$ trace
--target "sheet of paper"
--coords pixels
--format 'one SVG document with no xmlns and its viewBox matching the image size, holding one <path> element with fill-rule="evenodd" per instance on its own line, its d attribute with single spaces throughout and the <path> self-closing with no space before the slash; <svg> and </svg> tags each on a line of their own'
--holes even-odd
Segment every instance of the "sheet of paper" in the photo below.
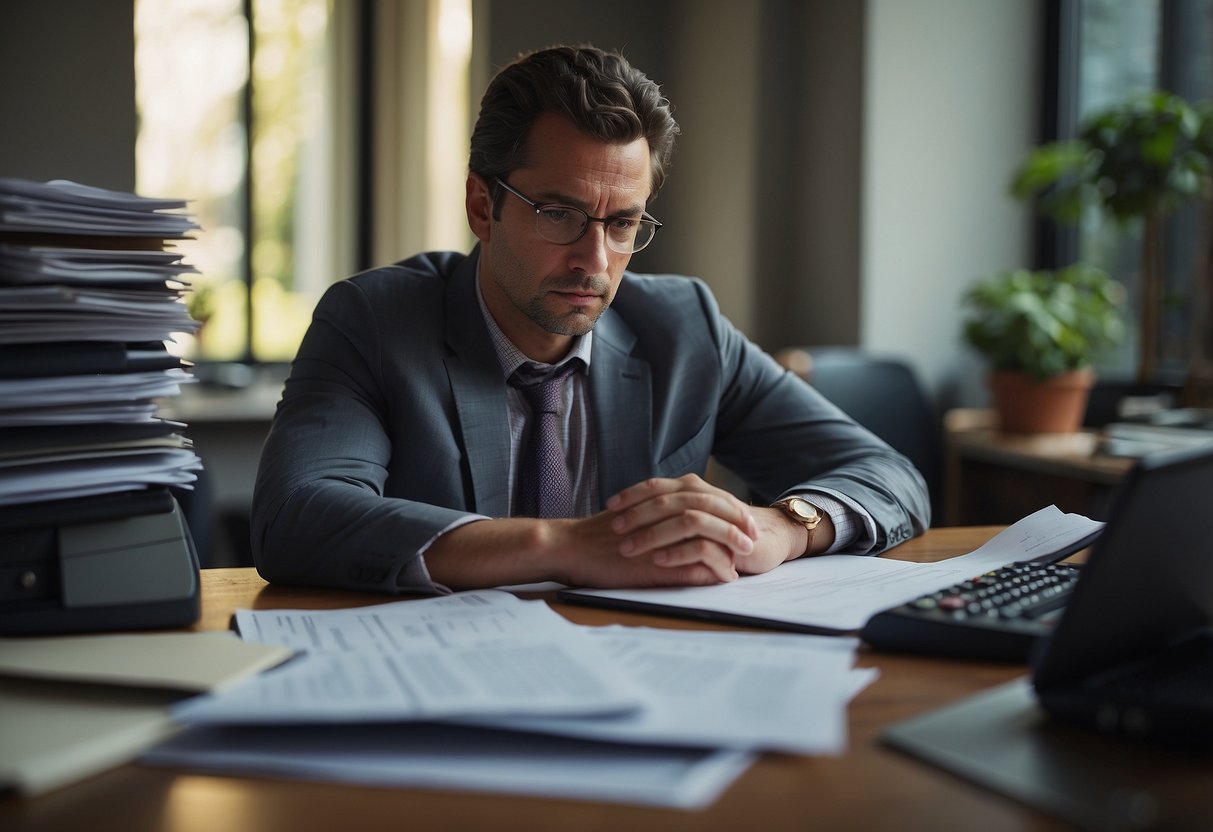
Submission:
<svg viewBox="0 0 1213 832">
<path fill-rule="evenodd" d="M 575 594 L 671 607 L 710 611 L 841 632 L 858 630 L 873 611 L 891 606 L 883 599 L 900 595 L 904 582 L 912 576 L 918 564 L 879 558 L 831 555 L 788 562 L 767 573 L 744 577 L 730 583 L 704 587 L 683 587 L 670 589 L 576 590 Z"/>
<path fill-rule="evenodd" d="M 124 285 L 164 286 L 167 281 L 185 284 L 178 275 L 199 273 L 196 268 L 182 262 L 183 255 L 177 252 L 122 249 L 90 249 L 8 244 L 0 244 L 0 278 L 9 285 Z"/>
<path fill-rule="evenodd" d="M 671 630 L 616 626 L 590 629 L 619 669 L 650 694 L 648 708 L 612 717 L 560 718 L 513 718 L 492 723 L 502 727 L 613 741 L 776 751 L 804 754 L 836 754 L 846 750 L 846 706 L 851 699 L 878 676 L 874 669 L 852 669 L 857 640 L 824 636 Z"/>
<path fill-rule="evenodd" d="M 102 189 L 66 180 L 54 180 L 43 183 L 5 177 L 0 179 L 0 230 L 38 232 L 159 237 L 181 237 L 198 228 L 198 224 L 188 215 L 172 212 L 185 207 L 185 200 L 148 198 L 129 193 Z"/>
<path fill-rule="evenodd" d="M 248 676 L 281 663 L 292 655 L 290 648 L 246 642 L 229 633 L 156 632 L 133 634 L 107 634 L 0 638 L 0 676 L 123 685 L 196 692 L 220 689 Z"/>
<path fill-rule="evenodd" d="M 75 340 L 100 341 L 174 341 L 173 334 L 182 332 L 191 333 L 197 331 L 199 324 L 192 319 L 182 319 L 170 322 L 158 322 L 150 326 L 143 320 L 75 320 L 63 318 L 57 318 L 52 320 L 40 321 L 26 319 L 21 321 L 5 321 L 0 333 L 0 345 L 13 345 L 39 342 L 51 337 L 62 337 L 62 332 L 71 331 Z"/>
<path fill-rule="evenodd" d="M 62 499 L 143 488 L 155 484 L 191 488 L 202 465 L 201 459 L 191 450 L 183 448 L 148 448 L 106 453 L 90 458 L 78 455 L 74 459 L 45 461 L 36 459 L 27 459 L 0 467 L 0 506 L 22 504 L 39 500 Z"/>
<path fill-rule="evenodd" d="M 1054 505 L 1042 509 L 1005 529 L 973 552 L 932 564 L 924 564 L 925 570 L 939 575 L 943 586 L 973 577 L 1008 564 L 1047 556 L 1102 530 L 1106 523 L 1093 520 L 1082 515 L 1064 513 Z"/>
<path fill-rule="evenodd" d="M 177 312 L 184 292 L 178 288 L 171 288 L 167 285 L 135 289 L 121 288 L 77 288 L 60 285 L 32 286 L 0 286 L 0 320 L 19 318 L 15 313 L 30 314 L 76 313 L 80 314 L 120 312 L 133 316 L 148 318 L 156 318 Z"/>
<path fill-rule="evenodd" d="M 28 679 L 0 678 L 0 790 L 13 789 L 27 795 L 37 795 L 134 759 L 142 750 L 178 730 L 169 717 L 168 706 L 184 694 L 134 688 L 104 687 Z"/>
<path fill-rule="evenodd" d="M 142 756 L 141 763 L 226 773 L 275 775 L 376 786 L 477 791 L 641 805 L 692 810 L 708 807 L 753 761 L 753 756 L 744 752 L 613 744 L 446 725 L 413 724 L 409 725 L 207 728 L 190 728 Z"/>
<path fill-rule="evenodd" d="M 402 644 L 440 645 L 450 639 L 475 638 L 495 632 L 508 636 L 520 630 L 514 619 L 525 607 L 544 619 L 542 626 L 556 628 L 571 626 L 563 617 L 536 609 L 537 605 L 500 590 L 480 590 L 414 600 L 408 600 L 363 607 L 329 610 L 236 610 L 235 627 L 245 640 L 282 645 L 299 651 L 344 652 L 365 649 L 391 654 Z"/>
<path fill-rule="evenodd" d="M 310 651 L 306 655 L 218 695 L 193 699 L 174 709 L 174 717 L 185 723 L 249 723 L 393 721 L 443 718 L 475 714 L 560 715 L 617 713 L 641 707 L 644 698 L 638 689 L 610 671 L 610 662 L 596 641 L 541 602 L 523 601 L 507 593 L 492 590 L 370 607 L 331 611 L 240 611 L 236 619 L 243 638 Z"/>
<path fill-rule="evenodd" d="M 164 435 L 107 442 L 101 441 L 75 446 L 68 445 L 66 436 L 57 440 L 61 444 L 36 447 L 9 445 L 7 441 L 0 441 L 0 469 L 22 464 L 29 459 L 42 462 L 53 461 L 84 460 L 101 457 L 111 453 L 120 456 L 122 451 L 141 450 L 152 448 L 177 449 L 193 447 L 192 441 L 180 434 L 166 434 Z"/>
<path fill-rule="evenodd" d="M 1051 506 L 1026 517 L 999 534 L 996 539 L 972 553 L 935 564 L 919 564 L 883 558 L 837 555 L 797 559 L 766 573 L 715 586 L 664 589 L 604 590 L 574 590 L 575 595 L 623 600 L 631 602 L 708 611 L 840 632 L 858 631 L 876 613 L 1005 564 L 1034 558 L 1090 535 L 1101 525 L 1081 515 L 1063 513 Z"/>
<path fill-rule="evenodd" d="M 178 395 L 181 384 L 196 381 L 192 374 L 180 369 L 168 369 L 146 372 L 122 373 L 111 374 L 97 373 L 80 376 L 55 376 L 13 379 L 0 379 L 0 407 L 4 410 L 72 405 L 99 402 L 132 401 Z"/>
</svg>

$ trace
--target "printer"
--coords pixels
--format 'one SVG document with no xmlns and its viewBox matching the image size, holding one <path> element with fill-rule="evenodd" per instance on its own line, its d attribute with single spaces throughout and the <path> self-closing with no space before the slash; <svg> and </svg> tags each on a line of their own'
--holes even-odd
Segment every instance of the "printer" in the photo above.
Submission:
<svg viewBox="0 0 1213 832">
<path fill-rule="evenodd" d="M 200 612 L 199 560 L 179 504 L 167 489 L 157 488 L 91 497 L 0 507 L 0 636 L 184 627 L 197 622 Z"/>
</svg>

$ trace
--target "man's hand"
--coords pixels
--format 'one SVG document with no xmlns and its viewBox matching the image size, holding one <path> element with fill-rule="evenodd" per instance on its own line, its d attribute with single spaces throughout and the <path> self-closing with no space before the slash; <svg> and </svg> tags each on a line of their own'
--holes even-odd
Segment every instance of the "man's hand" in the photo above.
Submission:
<svg viewBox="0 0 1213 832">
<path fill-rule="evenodd" d="M 424 556 L 434 581 L 457 590 L 551 580 L 574 586 L 621 587 L 704 585 L 735 580 L 739 575 L 765 572 L 803 552 L 808 533 L 776 509 L 751 506 L 693 474 L 676 479 L 652 478 L 630 487 L 609 498 L 606 510 L 586 518 L 567 520 L 512 518 L 471 522 L 439 537 Z M 832 528 L 825 519 L 816 537 L 832 541 Z"/>
<path fill-rule="evenodd" d="M 424 556 L 431 579 L 454 590 L 554 581 L 573 586 L 608 588 L 658 586 L 708 585 L 737 578 L 730 556 L 721 550 L 708 548 L 703 557 L 676 565 L 658 565 L 646 557 L 626 557 L 620 552 L 626 538 L 612 528 L 619 515 L 610 509 L 582 519 L 507 518 L 478 520 L 448 531 L 433 542 Z"/>
<path fill-rule="evenodd" d="M 607 511 L 615 514 L 610 526 L 621 538 L 617 552 L 625 558 L 642 558 L 658 566 L 670 568 L 702 563 L 721 581 L 736 580 L 738 559 L 750 556 L 754 549 L 759 529 L 747 505 L 729 493 L 708 483 L 696 475 L 687 475 L 676 479 L 653 478 L 632 486 L 613 496 L 607 502 Z"/>
<path fill-rule="evenodd" d="M 807 529 L 791 521 L 780 509 L 747 505 L 728 492 L 711 485 L 694 474 L 675 479 L 650 479 L 624 490 L 607 501 L 607 509 L 619 513 L 612 523 L 612 529 L 624 537 L 619 553 L 628 558 L 645 557 L 658 566 L 677 567 L 699 563 L 707 567 L 722 581 L 735 579 L 738 574 L 759 574 L 804 554 L 808 540 Z M 821 551 L 833 541 L 833 524 L 825 516 L 815 537 Z"/>
</svg>

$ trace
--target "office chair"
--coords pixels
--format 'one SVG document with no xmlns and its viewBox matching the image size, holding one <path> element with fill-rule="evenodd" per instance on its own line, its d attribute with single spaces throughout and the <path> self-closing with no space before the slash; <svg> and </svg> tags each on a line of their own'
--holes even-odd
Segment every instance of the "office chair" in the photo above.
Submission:
<svg viewBox="0 0 1213 832">
<path fill-rule="evenodd" d="M 902 360 L 872 355 L 857 347 L 842 346 L 789 347 L 774 354 L 775 358 L 786 368 L 800 376 L 851 417 L 910 459 L 922 474 L 929 487 L 933 517 L 940 518 L 942 463 L 942 441 L 940 423 L 933 406 L 911 366 Z"/>
</svg>

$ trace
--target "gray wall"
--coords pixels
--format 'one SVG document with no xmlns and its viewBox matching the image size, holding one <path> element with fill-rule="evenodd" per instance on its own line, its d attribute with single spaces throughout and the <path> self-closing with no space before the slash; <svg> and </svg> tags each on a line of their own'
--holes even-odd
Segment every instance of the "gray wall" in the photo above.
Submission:
<svg viewBox="0 0 1213 832">
<path fill-rule="evenodd" d="M 135 127 L 133 5 L 129 0 L 0 0 L 0 175 L 37 180 L 70 179 L 101 187 L 132 191 L 135 184 Z"/>
<path fill-rule="evenodd" d="M 988 0 L 869 0 L 865 57 L 861 256 L 862 300 L 857 342 L 876 351 L 903 353 L 918 366 L 942 405 L 985 402 L 984 367 L 959 343 L 959 294 L 974 278 L 998 269 L 1030 265 L 1030 214 L 1006 192 L 1015 165 L 1023 159 L 1036 137 L 1042 19 L 1036 4 Z"/>
</svg>

